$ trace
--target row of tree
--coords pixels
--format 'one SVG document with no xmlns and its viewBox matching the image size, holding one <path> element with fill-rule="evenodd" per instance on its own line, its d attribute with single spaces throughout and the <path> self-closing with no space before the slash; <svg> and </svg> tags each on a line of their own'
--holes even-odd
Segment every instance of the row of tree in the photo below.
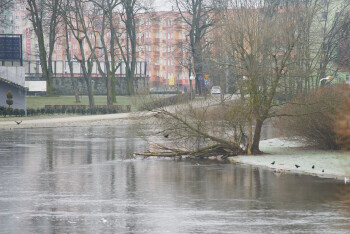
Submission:
<svg viewBox="0 0 350 234">
<path fill-rule="evenodd" d="M 50 1 L 32 0 L 25 0 L 27 5 L 27 9 L 36 35 L 38 39 L 40 62 L 44 77 L 47 82 L 47 91 L 49 95 L 52 94 L 52 80 L 53 76 L 52 57 L 57 40 L 65 40 L 67 60 L 69 65 L 69 72 L 73 78 L 73 74 L 72 59 L 79 61 L 87 87 L 90 107 L 94 105 L 91 86 L 91 77 L 93 62 L 96 62 L 98 70 L 102 77 L 106 80 L 107 94 L 107 104 L 110 105 L 116 101 L 115 78 L 115 73 L 121 61 L 126 64 L 126 75 L 128 82 L 128 91 L 129 95 L 134 95 L 134 77 L 136 66 L 136 14 L 147 9 L 146 3 L 139 0 L 54 0 Z M 70 51 L 70 37 L 72 37 L 78 42 L 79 48 L 79 55 L 72 55 Z M 76 101 L 79 102 L 79 96 L 76 83 L 73 79 L 72 84 L 75 91 Z M 115 53 L 118 48 L 119 54 Z"/>
</svg>

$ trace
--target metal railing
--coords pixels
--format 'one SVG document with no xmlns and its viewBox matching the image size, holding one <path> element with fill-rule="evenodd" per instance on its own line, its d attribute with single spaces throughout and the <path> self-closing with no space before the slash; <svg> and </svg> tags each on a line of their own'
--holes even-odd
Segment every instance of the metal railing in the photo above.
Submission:
<svg viewBox="0 0 350 234">
<path fill-rule="evenodd" d="M 39 59 L 32 61 L 24 61 L 25 72 L 26 76 L 36 76 L 42 74 L 42 72 Z M 63 76 L 70 75 L 70 71 L 68 61 L 53 61 L 52 64 L 53 72 L 55 76 Z M 141 77 L 146 76 L 147 64 L 146 62 L 137 62 L 136 65 L 135 76 L 139 76 Z M 82 76 L 83 73 L 79 61 L 72 61 L 73 68 L 73 72 L 74 76 Z M 121 77 L 126 75 L 126 63 L 118 63 L 119 66 L 115 73 L 116 75 Z M 96 62 L 93 63 L 92 74 L 94 76 L 99 76 L 100 74 L 98 70 L 98 67 Z M 105 62 L 100 62 L 103 72 L 106 72 Z"/>
</svg>

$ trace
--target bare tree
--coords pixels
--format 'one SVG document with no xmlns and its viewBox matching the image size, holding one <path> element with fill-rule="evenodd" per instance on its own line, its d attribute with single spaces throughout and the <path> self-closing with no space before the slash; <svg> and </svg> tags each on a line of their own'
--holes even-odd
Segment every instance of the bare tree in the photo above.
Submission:
<svg viewBox="0 0 350 234">
<path fill-rule="evenodd" d="M 116 14 L 117 7 L 121 4 L 119 0 L 98 0 L 100 1 L 91 0 L 91 1 L 99 12 L 99 21 L 92 25 L 92 30 L 97 39 L 100 43 L 99 47 L 101 54 L 94 53 L 94 60 L 97 64 L 98 69 L 103 78 L 107 80 L 106 84 L 107 92 L 107 105 L 112 105 L 116 100 L 116 85 L 115 74 L 117 70 L 120 65 L 118 56 L 116 53 L 116 43 L 114 35 L 118 24 Z M 93 45 L 94 44 L 88 43 L 92 52 L 94 50 Z M 103 59 L 101 62 L 101 57 Z M 104 62 L 102 65 L 102 61 Z"/>
<path fill-rule="evenodd" d="M 97 15 L 93 10 L 90 5 L 85 2 L 78 0 L 65 0 L 65 6 L 61 12 L 63 18 L 65 22 L 68 26 L 73 37 L 78 41 L 80 53 L 74 56 L 79 63 L 82 70 L 84 79 L 87 87 L 87 91 L 89 100 L 89 107 L 93 108 L 94 104 L 94 100 L 92 90 L 91 78 L 93 65 L 93 61 L 94 51 L 96 48 L 96 40 L 93 48 L 89 37 L 94 32 L 89 32 L 88 28 L 91 28 L 91 25 L 95 23 Z M 92 51 L 86 52 L 85 42 L 87 43 L 92 47 Z"/>
<path fill-rule="evenodd" d="M 213 27 L 216 20 L 216 11 L 213 4 L 211 2 L 203 0 L 175 0 L 176 6 L 183 20 L 188 27 L 188 31 L 189 39 L 191 50 L 191 55 L 193 58 L 193 64 L 196 77 L 195 79 L 196 81 L 195 85 L 197 93 L 202 94 L 203 89 L 205 90 L 204 80 L 199 77 L 204 77 L 204 73 L 203 66 L 204 63 L 203 52 L 207 47 L 209 45 L 207 35 L 209 30 Z"/>
<path fill-rule="evenodd" d="M 68 27 L 70 17 L 69 17 L 65 14 L 70 11 L 69 6 L 70 8 L 69 0 L 68 0 L 62 4 L 61 13 L 60 13 L 63 19 L 65 30 L 65 39 L 66 55 L 68 63 L 69 72 L 71 79 L 72 84 L 75 96 L 76 103 L 80 103 L 79 93 L 77 81 L 74 77 L 73 66 L 72 57 L 70 49 L 70 40 L 69 42 L 70 37 L 70 33 L 69 26 Z"/>
<path fill-rule="evenodd" d="M 47 82 L 47 93 L 52 96 L 52 82 L 53 78 L 52 57 L 54 49 L 55 44 L 57 39 L 57 31 L 60 20 L 59 10 L 62 0 L 43 1 L 39 0 L 26 0 L 27 6 L 27 10 L 29 14 L 34 30 L 38 40 L 40 63 L 42 70 L 43 77 Z"/>
<path fill-rule="evenodd" d="M 0 0 L 0 13 L 5 10 L 9 8 L 13 2 L 13 0 Z"/>
<path fill-rule="evenodd" d="M 301 6 L 298 1 L 284 2 L 273 1 L 271 4 L 266 2 L 232 0 L 225 15 L 226 26 L 225 27 L 228 53 L 230 53 L 228 57 L 233 59 L 229 65 L 234 67 L 236 72 L 242 79 L 241 93 L 247 95 L 242 95 L 242 99 L 245 100 L 249 108 L 249 114 L 247 117 L 249 121 L 249 137 L 248 154 L 252 153 L 255 154 L 260 152 L 259 147 L 260 137 L 263 124 L 266 119 L 276 116 L 275 101 L 277 91 L 281 88 L 282 81 L 287 78 L 286 74 L 291 63 L 293 63 L 293 55 L 295 47 L 299 40 L 298 25 L 300 21 L 298 11 Z M 279 6 L 283 6 L 282 10 Z"/>
<path fill-rule="evenodd" d="M 121 0 L 122 7 L 119 13 L 120 20 L 123 22 L 123 26 L 119 32 L 115 32 L 114 35 L 123 60 L 125 64 L 127 83 L 128 94 L 132 96 L 135 92 L 134 85 L 134 81 L 136 65 L 137 60 L 136 53 L 137 42 L 136 25 L 136 14 L 140 11 L 145 9 L 142 0 Z"/>
</svg>

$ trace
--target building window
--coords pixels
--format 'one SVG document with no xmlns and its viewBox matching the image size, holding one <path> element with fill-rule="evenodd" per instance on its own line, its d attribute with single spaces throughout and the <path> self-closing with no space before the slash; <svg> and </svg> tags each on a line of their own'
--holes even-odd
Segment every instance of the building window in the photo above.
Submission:
<svg viewBox="0 0 350 234">
<path fill-rule="evenodd" d="M 327 19 L 327 12 L 322 12 L 321 19 L 322 21 L 326 21 Z"/>
</svg>

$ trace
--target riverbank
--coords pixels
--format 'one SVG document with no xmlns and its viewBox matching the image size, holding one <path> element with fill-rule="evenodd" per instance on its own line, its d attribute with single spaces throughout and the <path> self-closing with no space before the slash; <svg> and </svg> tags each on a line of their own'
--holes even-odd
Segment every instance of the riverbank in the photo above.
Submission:
<svg viewBox="0 0 350 234">
<path fill-rule="evenodd" d="M 45 118 L 38 117 L 37 119 L 27 118 L 29 119 L 23 118 L 20 119 L 20 124 L 16 123 L 15 119 L 7 121 L 0 121 L 0 130 L 3 129 L 43 128 L 54 127 L 74 127 L 85 126 L 108 125 L 112 125 L 117 123 L 123 120 L 128 120 L 133 119 L 144 118 L 153 114 L 154 113 L 148 112 L 133 112 L 131 113 L 108 114 L 102 115 L 93 115 L 81 116 L 83 115 L 75 116 L 67 116 L 63 115 L 61 116 L 45 116 Z"/>
<path fill-rule="evenodd" d="M 282 140 L 280 139 L 271 139 L 261 141 L 260 145 L 260 149 L 266 153 L 265 155 L 251 156 L 242 156 L 230 157 L 230 162 L 247 164 L 265 167 L 275 171 L 275 173 L 297 173 L 344 180 L 344 177 L 350 177 L 350 152 L 328 151 L 309 150 L 302 147 L 301 143 Z M 36 128 L 70 127 L 89 126 L 105 126 L 118 124 L 122 121 L 136 120 L 141 118 L 146 119 L 155 114 L 151 112 L 139 112 L 135 113 L 125 113 L 100 115 L 78 116 L 47 116 L 47 118 L 27 119 L 22 119 L 22 123 L 18 124 L 13 120 L 7 121 L 0 121 L 0 130 L 5 129 L 9 130 L 13 129 Z M 298 169 L 295 165 L 301 166 Z M 270 163 L 275 162 L 274 165 Z"/>
<path fill-rule="evenodd" d="M 287 173 L 306 174 L 320 177 L 331 178 L 342 180 L 346 177 L 350 179 L 350 152 L 328 151 L 324 151 L 304 148 L 302 143 L 283 140 L 276 138 L 275 139 L 263 140 L 260 144 L 260 149 L 267 154 L 263 155 L 251 156 L 238 156 L 229 158 L 231 162 L 264 167 L 268 168 L 279 174 L 282 173 Z M 350 184 L 350 180 L 346 182 Z M 297 169 L 296 165 L 299 166 Z"/>
</svg>

